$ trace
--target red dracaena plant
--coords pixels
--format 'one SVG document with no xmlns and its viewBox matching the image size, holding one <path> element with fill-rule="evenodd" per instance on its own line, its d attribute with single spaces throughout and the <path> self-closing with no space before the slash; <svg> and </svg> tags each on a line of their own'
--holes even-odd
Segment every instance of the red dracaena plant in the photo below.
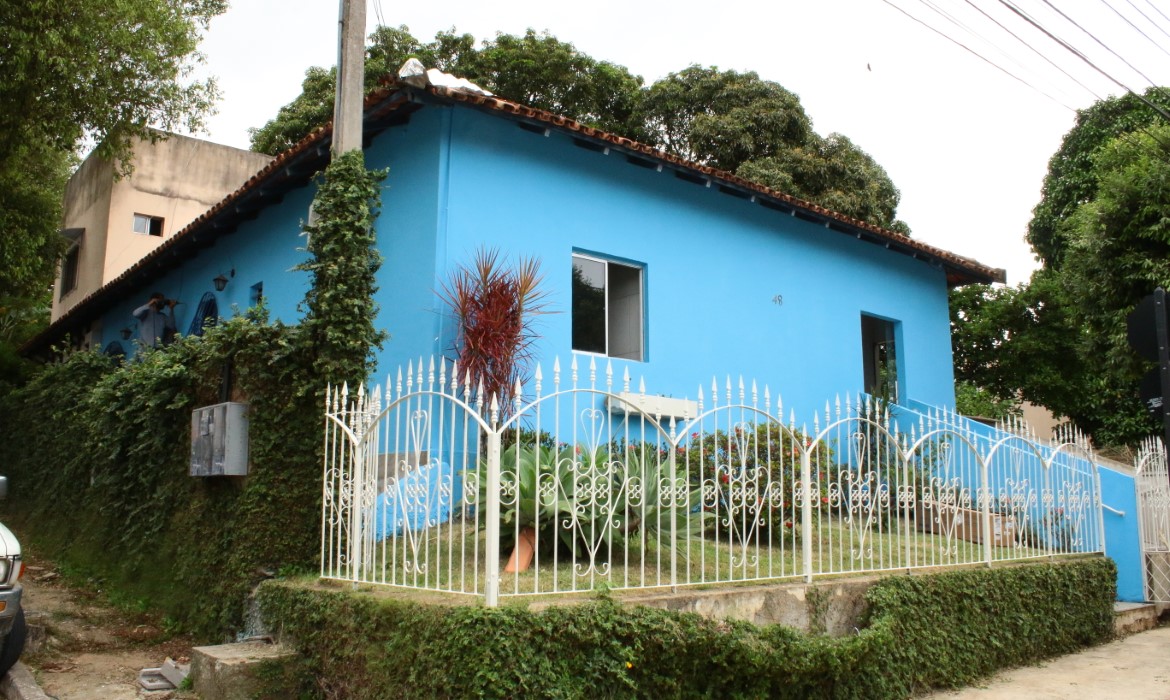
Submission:
<svg viewBox="0 0 1170 700">
<path fill-rule="evenodd" d="M 522 258 L 510 266 L 496 249 L 480 249 L 475 255 L 472 266 L 458 266 L 439 294 L 449 306 L 456 322 L 455 352 L 461 380 L 469 371 L 474 388 L 482 381 L 485 401 L 490 402 L 492 396 L 498 397 L 502 415 L 508 413 L 515 383 L 525 381 L 533 358 L 533 346 L 538 337 L 534 327 L 536 316 L 547 312 L 547 293 L 541 289 L 542 278 L 538 259 Z"/>
</svg>

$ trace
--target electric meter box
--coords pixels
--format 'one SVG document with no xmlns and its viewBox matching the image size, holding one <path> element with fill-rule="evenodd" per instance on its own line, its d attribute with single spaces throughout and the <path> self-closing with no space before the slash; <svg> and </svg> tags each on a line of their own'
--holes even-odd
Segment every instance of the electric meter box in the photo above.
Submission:
<svg viewBox="0 0 1170 700">
<path fill-rule="evenodd" d="M 246 476 L 248 472 L 248 404 L 229 402 L 194 409 L 192 413 L 190 475 L 198 477 L 215 476 Z"/>
</svg>

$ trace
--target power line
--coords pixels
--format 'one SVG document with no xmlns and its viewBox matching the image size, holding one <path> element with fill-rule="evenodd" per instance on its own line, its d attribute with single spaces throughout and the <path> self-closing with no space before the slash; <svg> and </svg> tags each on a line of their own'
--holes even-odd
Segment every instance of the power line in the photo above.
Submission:
<svg viewBox="0 0 1170 700">
<path fill-rule="evenodd" d="M 1054 103 L 1076 113 L 1075 109 L 1057 99 L 1038 87 L 1021 78 L 979 53 L 960 41 L 950 36 L 900 7 L 889 0 L 881 0 L 886 4 L 923 26 L 962 48 L 966 51 L 1017 81 L 1046 97 Z"/>
<path fill-rule="evenodd" d="M 1050 100 L 1076 114 L 1081 112 L 1058 100 L 1043 90 L 1008 70 L 950 35 L 888 0 L 883 1 L 906 16 L 956 45 Z M 1157 135 L 1149 131 L 1143 125 L 1134 128 L 1144 133 L 1163 147 L 1166 151 L 1161 153 L 1152 150 L 1128 132 L 1121 132 L 1117 136 L 1135 148 L 1152 156 L 1160 158 L 1164 157 L 1166 152 L 1170 152 L 1170 143 L 1165 142 Z M 1121 105 L 1109 103 L 1081 83 L 1046 57 L 1037 49 L 998 22 L 995 23 L 1030 49 L 1055 66 L 1100 101 L 1120 110 Z M 992 42 L 965 25 L 942 12 L 925 0 L 918 1 L 977 38 L 993 46 Z M 1134 93 L 1126 88 L 1128 93 L 1133 94 L 1138 99 L 1149 104 L 1142 96 Z M 1059 41 L 1041 27 L 1036 27 L 1055 40 Z M 980 9 L 981 14 L 987 14 Z"/>
<path fill-rule="evenodd" d="M 1082 82 L 1026 40 L 1018 35 L 998 20 L 977 5 L 971 0 L 965 0 L 965 2 L 994 23 L 1041 58 L 1089 93 L 1099 100 L 1103 99 L 1097 92 Z"/>
<path fill-rule="evenodd" d="M 999 2 L 1057 43 L 1080 59 L 1096 71 L 1128 92 L 1134 95 L 1165 118 L 1170 122 L 1170 114 L 1151 102 L 1099 67 L 1072 45 L 1056 36 L 1009 0 L 999 0 Z M 1042 0 L 1047 4 L 1052 7 L 1048 0 Z M 1062 15 L 1066 16 L 1058 10 L 1055 10 Z"/>
<path fill-rule="evenodd" d="M 1150 0 L 1146 0 L 1146 3 L 1152 7 L 1156 12 L 1169 22 L 1170 22 L 1170 18 L 1165 14 L 1155 5 Z"/>
<path fill-rule="evenodd" d="M 1130 0 L 1126 0 L 1127 4 L 1128 4 L 1149 23 L 1169 38 L 1170 38 L 1170 34 L 1139 8 Z M 1148 36 L 1145 38 L 1150 39 L 1151 43 L 1153 43 L 1161 49 L 1161 45 L 1151 39 Z M 1161 50 L 1165 52 L 1165 48 Z M 1114 9 L 1115 13 L 1118 10 Z M 1138 29 L 1139 33 L 1142 30 Z M 1142 32 L 1144 37 L 1146 35 Z M 1134 29 L 1137 29 L 1136 25 Z M 1125 21 L 1129 21 L 1128 19 Z"/>
<path fill-rule="evenodd" d="M 1152 86 L 1157 87 L 1156 83 L 1139 69 L 1085 28 L 1075 20 L 1056 7 L 1048 0 L 1041 0 L 1048 6 L 1103 48 L 1120 60 L 1128 67 L 1144 79 Z M 1117 12 L 1106 0 L 1102 0 L 1103 3 L 1115 12 Z M 1166 117 L 1170 120 L 1170 114 Z M 1132 89 L 1128 88 L 1132 93 Z"/>
</svg>

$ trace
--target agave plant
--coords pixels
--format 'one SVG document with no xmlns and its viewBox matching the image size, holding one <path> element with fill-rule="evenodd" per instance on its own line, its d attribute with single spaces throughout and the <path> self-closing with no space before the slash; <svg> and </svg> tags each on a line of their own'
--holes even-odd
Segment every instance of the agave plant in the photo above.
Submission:
<svg viewBox="0 0 1170 700">
<path fill-rule="evenodd" d="M 501 539 L 510 546 L 516 532 L 528 527 L 534 528 L 543 547 L 553 547 L 554 539 L 575 557 L 604 558 L 610 551 L 640 545 L 644 541 L 662 544 L 669 538 L 672 522 L 677 537 L 696 536 L 709 526 L 712 515 L 702 510 L 700 492 L 679 475 L 672 482 L 666 464 L 654 459 L 657 451 L 631 449 L 614 452 L 603 447 L 592 451 L 574 446 L 545 447 L 540 445 L 512 444 L 501 453 Z M 480 479 L 479 503 L 487 502 L 486 479 Z"/>
</svg>

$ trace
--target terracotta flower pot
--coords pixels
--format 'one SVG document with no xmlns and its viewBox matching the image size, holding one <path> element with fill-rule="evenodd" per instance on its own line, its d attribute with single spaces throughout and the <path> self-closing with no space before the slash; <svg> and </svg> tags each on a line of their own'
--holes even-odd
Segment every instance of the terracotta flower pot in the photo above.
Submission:
<svg viewBox="0 0 1170 700">
<path fill-rule="evenodd" d="M 504 571 L 507 573 L 524 572 L 530 567 L 534 557 L 536 532 L 533 527 L 524 527 L 520 531 L 515 545 Z"/>
</svg>

